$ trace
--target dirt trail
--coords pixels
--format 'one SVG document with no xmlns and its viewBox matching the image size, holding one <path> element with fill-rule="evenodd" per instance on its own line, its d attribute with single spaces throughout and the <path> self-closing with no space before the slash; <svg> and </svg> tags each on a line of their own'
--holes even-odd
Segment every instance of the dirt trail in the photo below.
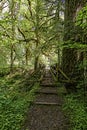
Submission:
<svg viewBox="0 0 87 130">
<path fill-rule="evenodd" d="M 58 89 L 56 85 L 55 87 L 54 80 L 53 82 L 52 77 L 49 71 L 46 71 L 45 77 L 44 77 L 42 82 L 41 85 L 41 89 L 36 92 L 36 98 L 28 112 L 27 115 L 24 125 L 25 126 L 21 129 L 24 130 L 68 130 L 68 123 L 67 119 L 64 115 L 64 114 L 61 109 L 61 107 L 63 103 L 63 101 L 62 96 L 58 95 Z"/>
</svg>

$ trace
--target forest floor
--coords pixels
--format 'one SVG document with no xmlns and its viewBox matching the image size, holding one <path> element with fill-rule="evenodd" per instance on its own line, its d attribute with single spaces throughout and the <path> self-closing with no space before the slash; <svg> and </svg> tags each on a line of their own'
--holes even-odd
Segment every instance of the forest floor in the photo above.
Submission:
<svg viewBox="0 0 87 130">
<path fill-rule="evenodd" d="M 40 89 L 36 91 L 36 97 L 34 101 L 28 111 L 26 115 L 26 118 L 23 125 L 22 130 L 68 130 L 69 125 L 69 121 L 68 119 L 62 110 L 62 106 L 64 101 L 60 88 L 56 85 L 55 84 L 49 71 L 46 71 L 46 73 L 42 80 Z"/>
</svg>

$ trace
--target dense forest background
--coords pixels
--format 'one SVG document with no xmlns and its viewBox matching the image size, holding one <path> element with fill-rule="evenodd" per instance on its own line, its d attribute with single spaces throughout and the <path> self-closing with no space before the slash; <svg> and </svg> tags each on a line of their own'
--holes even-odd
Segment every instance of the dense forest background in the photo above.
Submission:
<svg viewBox="0 0 87 130">
<path fill-rule="evenodd" d="M 28 95 L 25 90 L 26 89 L 25 85 L 25 81 L 23 81 L 24 84 L 20 83 L 21 78 L 21 82 L 25 77 L 26 73 L 30 74 L 35 72 L 35 78 L 40 78 L 40 71 L 38 75 L 36 72 L 45 66 L 50 66 L 54 69 L 56 78 L 57 78 L 57 82 L 61 82 L 65 87 L 67 91 L 68 95 L 66 97 L 66 103 L 64 108 L 70 115 L 70 110 L 72 110 L 71 119 L 73 126 L 73 130 L 87 130 L 87 113 L 86 115 L 87 109 L 87 4 L 86 0 L 1 0 L 0 3 L 0 85 L 1 97 L 0 95 L 1 104 L 0 106 L 2 113 L 4 108 L 4 113 L 0 114 L 1 120 L 2 118 L 3 123 L 0 124 L 1 130 L 8 130 L 11 126 L 14 121 L 14 117 L 17 122 L 13 126 L 10 130 L 19 130 L 20 128 L 19 124 L 23 119 L 22 115 L 24 111 L 23 103 L 26 103 L 26 107 L 28 101 L 24 99 L 21 103 L 22 98 L 26 98 L 31 95 L 32 92 Z M 18 99 L 15 105 L 8 107 L 7 118 L 16 106 L 17 107 L 14 113 L 18 116 L 10 115 L 5 124 L 4 125 L 4 119 L 7 117 L 5 112 L 6 108 L 10 102 L 13 102 L 15 96 Z M 23 95 L 16 89 L 19 85 L 18 90 L 22 84 L 22 90 L 26 93 Z M 12 118 L 13 122 L 10 122 L 10 126 L 8 121 Z M 21 108 L 20 114 L 16 112 Z M 38 85 L 34 86 L 37 88 Z M 18 108 L 17 106 L 18 103 Z"/>
</svg>

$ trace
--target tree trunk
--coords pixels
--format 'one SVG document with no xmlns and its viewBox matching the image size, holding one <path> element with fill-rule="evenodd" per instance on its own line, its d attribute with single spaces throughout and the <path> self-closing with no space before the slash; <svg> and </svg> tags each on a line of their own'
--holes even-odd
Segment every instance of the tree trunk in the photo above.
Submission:
<svg viewBox="0 0 87 130">
<path fill-rule="evenodd" d="M 62 65 L 64 73 L 65 73 L 72 81 L 74 77 L 75 79 L 75 67 L 77 64 L 77 50 L 74 48 L 70 48 L 68 44 L 68 41 L 72 46 L 73 42 L 73 40 L 74 36 L 73 38 L 74 28 L 74 22 L 73 18 L 74 20 L 74 15 L 76 8 L 77 4 L 76 6 L 76 0 L 66 0 L 65 3 L 65 19 L 64 34 L 64 39 L 66 47 L 63 48 L 62 57 Z M 71 92 L 70 91 L 70 88 L 72 92 L 73 90 L 76 91 L 75 86 L 75 84 L 70 83 L 66 84 L 68 83 L 65 84 L 67 91 Z"/>
<path fill-rule="evenodd" d="M 11 60 L 10 63 L 11 61 L 10 66 L 10 71 L 13 72 L 14 58 L 14 44 L 13 43 L 14 39 L 15 27 L 15 23 L 14 25 L 15 19 L 13 18 L 15 18 L 14 14 L 14 10 L 15 4 L 14 0 L 12 0 L 12 4 L 10 8 L 11 13 L 12 27 L 12 38 L 11 49 L 11 53 L 10 58 L 11 56 Z"/>
<path fill-rule="evenodd" d="M 78 6 L 84 5 L 82 4 L 85 2 L 82 2 L 79 0 L 80 1 L 76 0 L 66 0 L 65 3 L 65 23 L 64 30 L 65 32 L 64 37 L 65 45 L 67 45 L 67 46 L 63 48 L 63 53 L 62 62 L 64 74 L 65 72 L 68 77 L 69 75 L 69 78 L 73 80 L 74 79 L 76 79 L 76 74 L 77 58 L 77 49 L 75 48 L 70 48 L 68 44 L 69 43 L 70 45 L 74 45 L 73 44 L 75 40 L 75 34 L 74 36 L 75 30 L 75 16 Z M 68 88 L 72 86 L 76 92 L 75 85 L 77 84 L 68 85 L 70 84 L 66 85 L 68 84 L 65 85 L 69 87 Z M 72 92 L 72 87 L 71 90 Z"/>
<path fill-rule="evenodd" d="M 14 56 L 13 52 L 14 54 L 13 49 L 14 48 L 12 44 L 11 46 L 11 53 L 10 58 L 11 56 L 11 60 L 10 63 L 11 61 L 10 66 L 10 72 L 13 72 L 13 68 L 14 60 Z"/>
<path fill-rule="evenodd" d="M 38 55 L 37 57 L 35 57 L 34 69 L 36 71 L 38 69 L 39 63 L 38 65 L 39 57 Z"/>
<path fill-rule="evenodd" d="M 39 33 L 40 20 L 39 15 L 40 1 L 38 0 L 36 0 L 36 29 L 35 30 L 36 40 L 37 38 L 36 43 L 36 51 L 37 53 L 35 57 L 34 70 L 37 70 L 39 66 L 39 55 L 37 51 L 38 45 L 40 44 Z"/>
<path fill-rule="evenodd" d="M 26 50 L 25 54 L 26 52 L 25 57 L 26 66 L 28 66 L 28 49 L 27 46 L 25 52 Z"/>
</svg>

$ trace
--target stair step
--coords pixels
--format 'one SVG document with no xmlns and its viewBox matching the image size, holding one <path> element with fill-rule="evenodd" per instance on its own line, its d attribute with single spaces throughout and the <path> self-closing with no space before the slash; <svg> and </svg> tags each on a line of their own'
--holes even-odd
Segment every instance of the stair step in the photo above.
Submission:
<svg viewBox="0 0 87 130">
<path fill-rule="evenodd" d="M 45 87 L 57 87 L 57 84 L 40 84 L 40 86 Z"/>
<path fill-rule="evenodd" d="M 41 89 L 37 90 L 36 93 L 51 94 L 58 94 L 58 91 L 56 87 L 41 87 Z"/>
<path fill-rule="evenodd" d="M 59 95 L 55 94 L 48 94 L 44 93 L 46 94 L 40 93 L 38 93 L 34 102 L 35 103 L 48 104 L 57 104 L 62 103 L 62 99 L 57 96 Z"/>
<path fill-rule="evenodd" d="M 58 93 L 57 92 L 45 91 L 37 91 L 34 93 L 40 94 L 38 93 L 47 94 L 53 94 L 58 95 Z"/>
<path fill-rule="evenodd" d="M 45 102 L 35 101 L 34 104 L 39 105 L 56 105 L 61 106 L 61 104 L 54 102 L 47 102 L 43 101 Z"/>
</svg>

